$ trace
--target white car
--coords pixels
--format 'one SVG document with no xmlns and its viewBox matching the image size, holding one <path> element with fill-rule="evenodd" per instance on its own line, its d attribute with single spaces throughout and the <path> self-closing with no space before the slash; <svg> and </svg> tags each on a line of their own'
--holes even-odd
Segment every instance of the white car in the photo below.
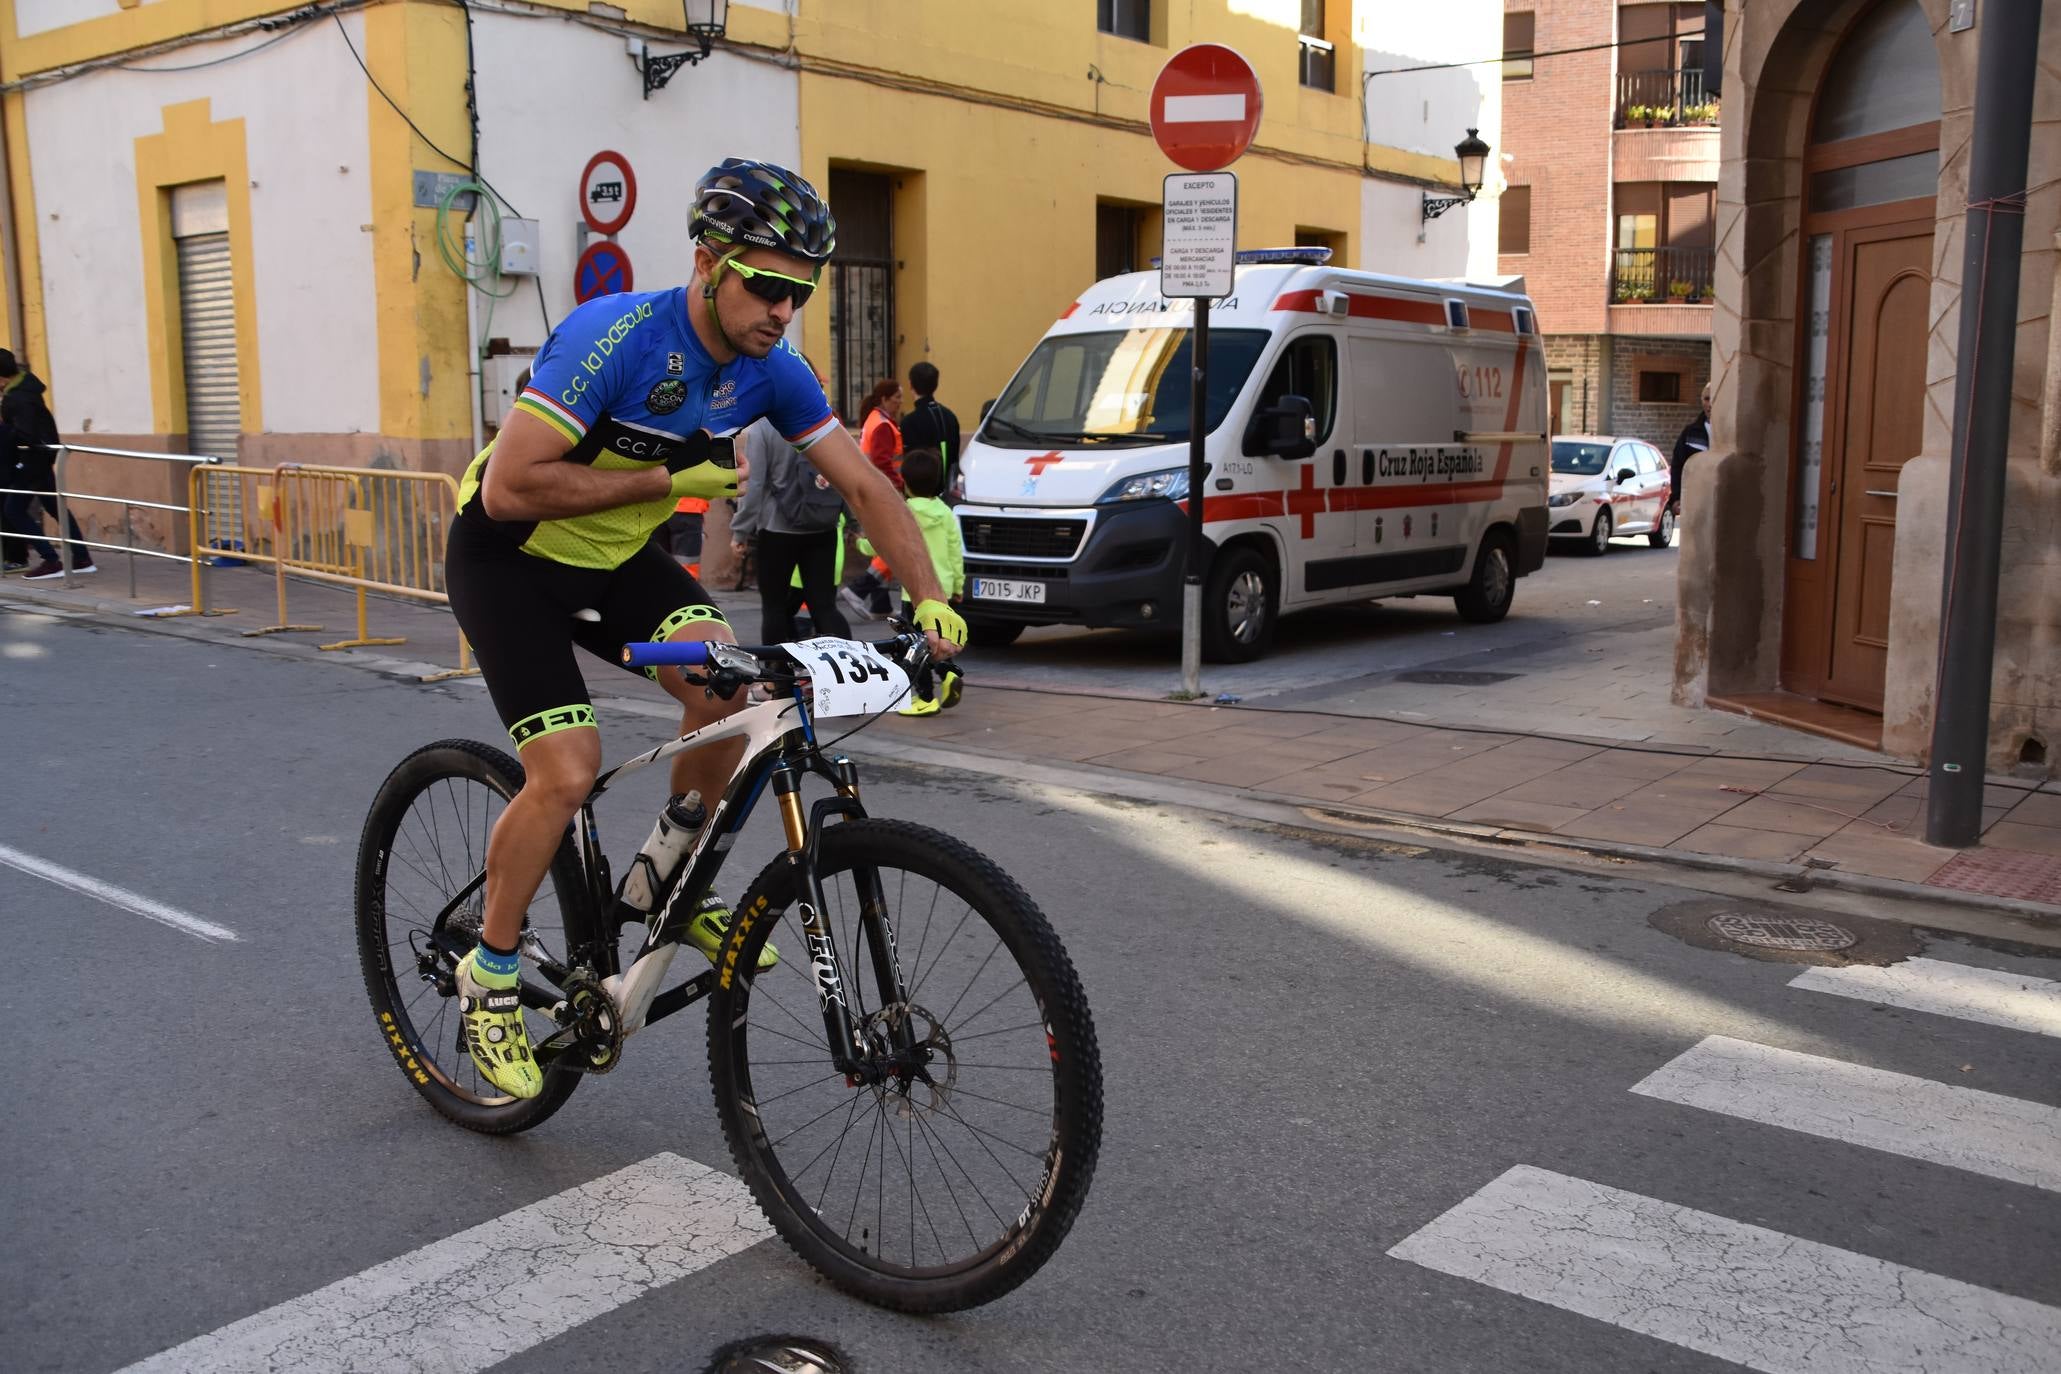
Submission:
<svg viewBox="0 0 2061 1374">
<path fill-rule="evenodd" d="M 1675 528 L 1669 461 L 1650 444 L 1638 439 L 1588 435 L 1553 436 L 1549 496 L 1549 538 L 1556 541 L 1582 540 L 1583 551 L 1593 555 L 1607 554 L 1613 537 L 1644 534 L 1655 549 L 1671 544 Z"/>
</svg>

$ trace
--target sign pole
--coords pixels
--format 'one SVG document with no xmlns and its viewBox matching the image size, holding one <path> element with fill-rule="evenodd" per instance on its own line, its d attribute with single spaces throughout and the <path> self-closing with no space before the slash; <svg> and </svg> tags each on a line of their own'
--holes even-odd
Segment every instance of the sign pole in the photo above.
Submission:
<svg viewBox="0 0 2061 1374">
<path fill-rule="evenodd" d="M 1190 700 L 1201 695 L 1200 654 L 1204 556 L 1205 432 L 1207 393 L 1208 335 L 1210 299 L 1205 296 L 1194 298 L 1193 353 L 1191 375 L 1190 432 L 1188 463 L 1188 530 L 1184 581 L 1182 638 L 1182 694 Z"/>
</svg>

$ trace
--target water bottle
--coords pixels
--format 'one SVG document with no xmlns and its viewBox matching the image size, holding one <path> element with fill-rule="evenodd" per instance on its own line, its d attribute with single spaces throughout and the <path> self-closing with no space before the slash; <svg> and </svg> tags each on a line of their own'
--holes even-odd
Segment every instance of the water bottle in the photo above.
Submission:
<svg viewBox="0 0 2061 1374">
<path fill-rule="evenodd" d="M 649 836 L 632 862 L 622 885 L 621 900 L 638 911 L 648 913 L 655 909 L 666 885 L 702 827 L 707 814 L 697 791 L 671 796 Z"/>
</svg>

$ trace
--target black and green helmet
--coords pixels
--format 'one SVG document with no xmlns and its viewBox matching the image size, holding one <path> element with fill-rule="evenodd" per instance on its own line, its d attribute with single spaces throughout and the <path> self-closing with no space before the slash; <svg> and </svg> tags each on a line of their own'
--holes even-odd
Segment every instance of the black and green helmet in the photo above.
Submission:
<svg viewBox="0 0 2061 1374">
<path fill-rule="evenodd" d="M 807 180 L 775 164 L 731 157 L 705 174 L 697 184 L 689 224 L 691 238 L 739 247 L 752 245 L 773 249 L 812 262 L 824 262 L 835 252 L 836 223 L 828 207 Z"/>
</svg>

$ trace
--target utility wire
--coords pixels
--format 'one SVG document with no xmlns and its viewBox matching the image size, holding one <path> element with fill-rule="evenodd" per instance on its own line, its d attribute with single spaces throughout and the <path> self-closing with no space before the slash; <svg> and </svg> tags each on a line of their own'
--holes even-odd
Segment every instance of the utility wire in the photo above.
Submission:
<svg viewBox="0 0 2061 1374">
<path fill-rule="evenodd" d="M 1694 32 L 1608 42 L 1554 50 L 1521 51 L 1506 53 L 1494 58 L 1473 61 L 1432 64 L 1363 72 L 1362 85 L 1376 76 L 1456 69 L 1480 65 L 1496 65 L 1510 61 L 1531 61 L 1542 58 L 1584 53 L 1659 42 L 1671 42 L 1684 39 L 1701 39 L 1705 32 L 1700 29 Z"/>
</svg>

